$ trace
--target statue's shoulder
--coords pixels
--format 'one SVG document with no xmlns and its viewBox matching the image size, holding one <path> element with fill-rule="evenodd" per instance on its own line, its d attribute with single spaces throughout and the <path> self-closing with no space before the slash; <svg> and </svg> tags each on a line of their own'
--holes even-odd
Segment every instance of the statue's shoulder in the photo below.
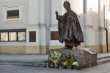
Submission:
<svg viewBox="0 0 110 73">
<path fill-rule="evenodd" d="M 71 14 L 75 16 L 77 16 L 76 12 L 72 11 L 71 10 Z"/>
</svg>

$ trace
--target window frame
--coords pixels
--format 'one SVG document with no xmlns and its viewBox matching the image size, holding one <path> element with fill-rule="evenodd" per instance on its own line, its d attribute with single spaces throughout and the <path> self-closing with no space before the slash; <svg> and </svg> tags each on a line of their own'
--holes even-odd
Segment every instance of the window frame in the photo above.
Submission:
<svg viewBox="0 0 110 73">
<path fill-rule="evenodd" d="M 26 29 L 10 29 L 8 30 L 0 30 L 0 42 L 26 42 Z M 1 41 L 1 33 L 3 32 L 7 32 L 8 34 L 8 40 L 6 41 Z M 13 41 L 9 40 L 9 33 L 11 32 L 16 32 L 16 40 Z M 25 34 L 25 40 L 18 40 L 18 32 L 24 32 Z"/>
<path fill-rule="evenodd" d="M 0 32 L 0 42 L 7 42 L 9 40 L 8 36 L 9 38 L 8 32 Z M 1 40 L 1 35 L 2 37 L 1 33 L 7 33 L 8 37 L 7 36 L 7 41 L 3 40 Z"/>
<path fill-rule="evenodd" d="M 18 9 L 9 9 L 11 10 L 7 10 L 6 13 L 6 19 L 19 19 L 20 17 L 20 10 Z M 14 16 L 16 15 L 11 16 L 7 16 L 9 15 L 8 12 L 11 11 L 18 11 L 18 15 Z"/>
<path fill-rule="evenodd" d="M 25 39 L 23 40 L 19 40 L 18 33 L 20 32 L 17 32 L 17 41 L 20 42 L 26 41 L 26 32 L 24 32 L 25 34 Z M 24 31 L 19 31 L 22 32 Z"/>
<path fill-rule="evenodd" d="M 49 39 L 56 41 L 54 40 L 59 40 L 59 32 L 57 31 L 51 31 L 50 36 L 51 38 Z M 55 35 L 57 36 L 54 36 Z"/>
<path fill-rule="evenodd" d="M 17 40 L 17 33 L 15 31 L 16 35 L 16 40 L 10 40 L 10 34 L 9 36 L 10 32 L 8 32 L 8 41 L 11 42 L 16 42 Z M 1 40 L 1 39 L 0 38 L 0 40 Z"/>
<path fill-rule="evenodd" d="M 36 41 L 37 37 L 36 39 L 36 31 L 29 31 L 29 42 L 38 42 Z M 34 36 L 35 34 L 34 38 L 35 37 L 34 41 L 31 39 L 30 39 L 32 36 L 32 34 L 30 38 L 30 33 L 34 33 L 33 32 L 35 33 Z"/>
</svg>

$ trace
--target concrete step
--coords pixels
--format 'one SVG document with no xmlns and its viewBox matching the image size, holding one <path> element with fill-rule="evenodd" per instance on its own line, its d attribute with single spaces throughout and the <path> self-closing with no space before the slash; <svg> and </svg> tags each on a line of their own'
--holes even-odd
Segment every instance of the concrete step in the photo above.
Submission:
<svg viewBox="0 0 110 73">
<path fill-rule="evenodd" d="M 101 64 L 105 63 L 110 62 L 110 57 L 108 58 L 104 58 L 97 60 L 98 65 L 99 64 Z"/>
<path fill-rule="evenodd" d="M 110 53 L 106 53 L 104 54 L 98 54 L 97 58 L 97 62 L 98 64 L 102 64 L 108 62 L 110 62 Z"/>
</svg>

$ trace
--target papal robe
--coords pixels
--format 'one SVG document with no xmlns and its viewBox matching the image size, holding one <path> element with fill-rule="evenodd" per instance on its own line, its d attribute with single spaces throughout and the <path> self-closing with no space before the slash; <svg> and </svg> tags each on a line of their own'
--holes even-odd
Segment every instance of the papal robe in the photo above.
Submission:
<svg viewBox="0 0 110 73">
<path fill-rule="evenodd" d="M 59 37 L 59 41 L 63 43 L 65 40 L 66 40 L 74 44 L 80 45 L 79 44 L 84 41 L 83 34 L 79 21 L 76 13 L 71 10 L 72 11 L 68 11 L 70 12 L 63 14 L 65 15 L 60 16 L 60 14 L 57 19 L 58 21 L 58 27 Z"/>
</svg>

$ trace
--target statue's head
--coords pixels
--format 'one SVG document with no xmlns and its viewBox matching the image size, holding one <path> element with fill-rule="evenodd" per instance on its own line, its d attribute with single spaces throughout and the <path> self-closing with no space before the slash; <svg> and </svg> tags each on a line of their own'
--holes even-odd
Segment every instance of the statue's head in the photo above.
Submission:
<svg viewBox="0 0 110 73">
<path fill-rule="evenodd" d="M 63 5 L 66 10 L 70 10 L 71 8 L 70 7 L 70 3 L 68 1 L 64 1 L 64 4 Z"/>
</svg>

